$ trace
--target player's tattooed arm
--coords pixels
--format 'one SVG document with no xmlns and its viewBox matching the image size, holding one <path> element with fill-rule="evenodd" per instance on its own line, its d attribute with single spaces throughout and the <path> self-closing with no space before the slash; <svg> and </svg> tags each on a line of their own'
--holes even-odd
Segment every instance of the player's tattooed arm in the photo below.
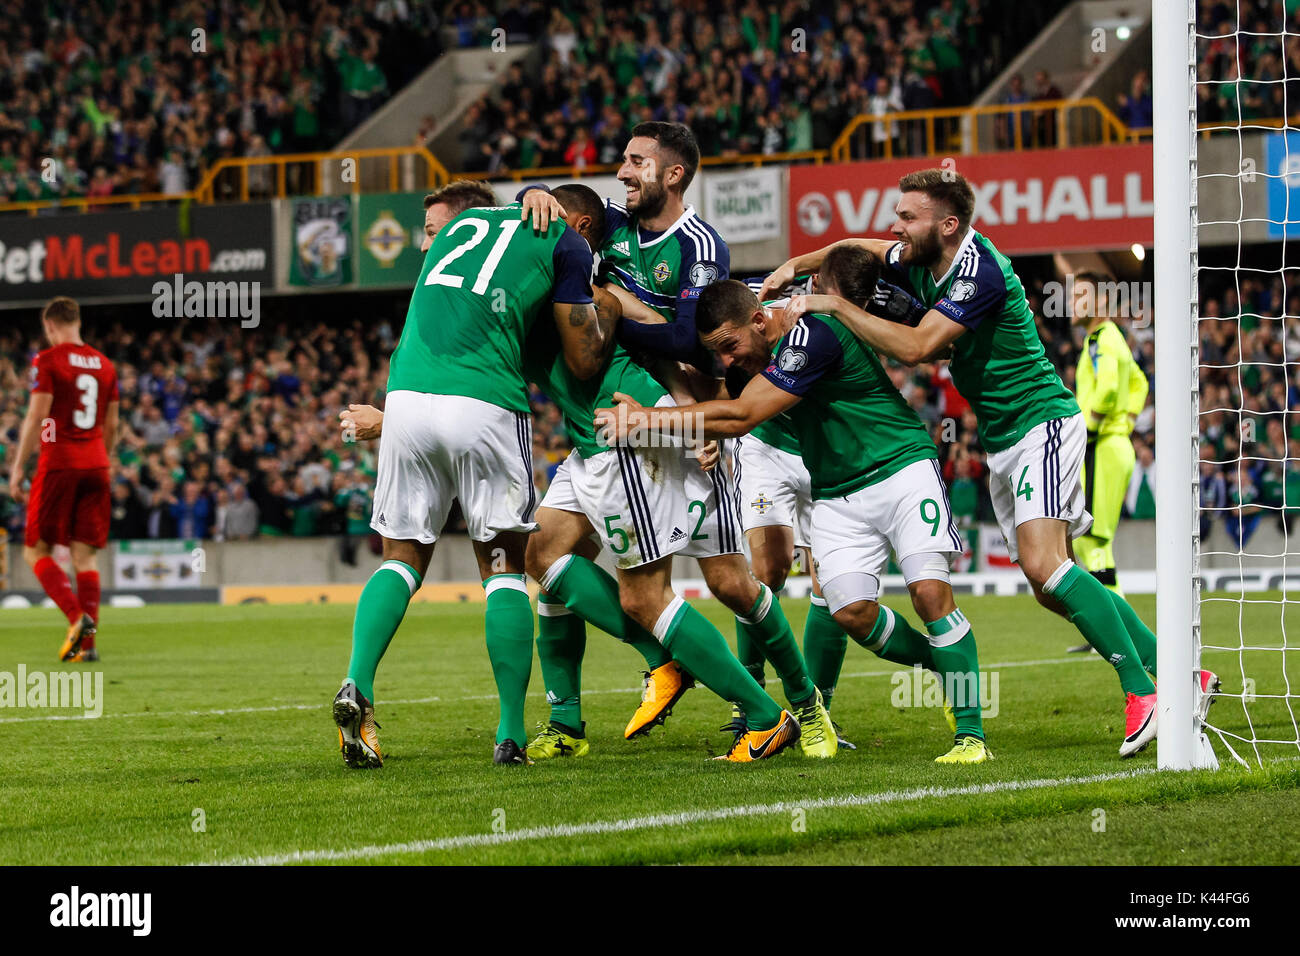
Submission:
<svg viewBox="0 0 1300 956">
<path fill-rule="evenodd" d="M 566 364 L 574 375 L 581 380 L 591 379 L 603 368 L 613 341 L 611 307 L 607 302 L 602 306 L 592 303 L 554 303 L 554 312 Z"/>
</svg>

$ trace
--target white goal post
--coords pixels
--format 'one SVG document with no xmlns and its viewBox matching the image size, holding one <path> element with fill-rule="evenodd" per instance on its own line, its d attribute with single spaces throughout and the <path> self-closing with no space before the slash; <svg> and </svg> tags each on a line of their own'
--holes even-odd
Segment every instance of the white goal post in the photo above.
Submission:
<svg viewBox="0 0 1300 956">
<path fill-rule="evenodd" d="M 1202 742 L 1195 712 L 1199 661 L 1198 418 L 1197 226 L 1196 179 L 1196 0 L 1159 0 L 1153 4 L 1153 101 L 1155 357 L 1155 423 L 1156 492 L 1157 632 L 1160 675 L 1158 705 L 1158 766 L 1162 769 L 1188 769 L 1214 765 L 1213 751 Z"/>
</svg>

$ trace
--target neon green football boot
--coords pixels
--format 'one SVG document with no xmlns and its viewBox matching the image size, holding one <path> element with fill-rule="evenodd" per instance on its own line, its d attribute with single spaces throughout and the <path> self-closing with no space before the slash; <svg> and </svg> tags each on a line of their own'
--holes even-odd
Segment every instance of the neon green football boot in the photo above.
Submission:
<svg viewBox="0 0 1300 956">
<path fill-rule="evenodd" d="M 984 741 L 972 735 L 965 735 L 957 738 L 953 747 L 949 752 L 934 759 L 936 763 L 947 764 L 975 764 L 982 763 L 993 758 Z"/>
<path fill-rule="evenodd" d="M 582 727 L 584 733 L 581 737 L 571 733 L 572 728 L 564 728 L 553 723 L 546 724 L 527 746 L 526 751 L 528 757 L 535 761 L 559 757 L 580 757 L 589 753 L 589 745 L 585 735 L 585 720 Z"/>
</svg>

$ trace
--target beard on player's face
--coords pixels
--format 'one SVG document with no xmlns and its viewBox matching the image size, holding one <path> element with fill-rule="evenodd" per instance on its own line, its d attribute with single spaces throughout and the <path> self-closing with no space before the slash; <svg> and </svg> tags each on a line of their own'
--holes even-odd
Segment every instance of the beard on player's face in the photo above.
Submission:
<svg viewBox="0 0 1300 956">
<path fill-rule="evenodd" d="M 626 207 L 629 212 L 643 218 L 651 218 L 659 214 L 665 207 L 667 198 L 667 189 L 660 178 L 651 181 L 635 180 L 624 182 L 629 190 Z"/>
<path fill-rule="evenodd" d="M 907 243 L 902 258 L 911 267 L 929 267 L 938 262 L 942 256 L 943 245 L 940 227 L 937 223 L 924 233 L 908 232 L 903 239 Z"/>
<path fill-rule="evenodd" d="M 770 365 L 771 351 L 762 332 L 752 323 L 741 328 L 740 333 L 741 344 L 735 355 L 735 363 L 752 376 L 760 374 Z"/>
</svg>

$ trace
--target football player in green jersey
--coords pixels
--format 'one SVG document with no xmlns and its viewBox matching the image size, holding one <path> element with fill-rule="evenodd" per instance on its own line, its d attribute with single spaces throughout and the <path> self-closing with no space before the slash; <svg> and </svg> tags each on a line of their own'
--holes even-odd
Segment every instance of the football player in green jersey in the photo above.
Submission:
<svg viewBox="0 0 1300 956">
<path fill-rule="evenodd" d="M 787 414 L 799 438 L 800 453 L 809 470 L 814 507 L 812 537 L 814 560 L 832 616 L 856 641 L 888 659 L 939 670 L 957 720 L 953 749 L 935 759 L 943 763 L 979 763 L 989 758 L 980 715 L 978 654 L 969 623 L 955 604 L 948 578 L 951 556 L 963 551 L 937 464 L 935 447 L 919 418 L 893 386 L 873 352 L 829 316 L 768 311 L 743 283 L 725 279 L 703 291 L 696 319 L 701 341 L 718 355 L 724 366 L 739 365 L 755 375 L 738 398 L 711 401 L 676 409 L 643 409 L 626 395 L 617 398 L 635 411 L 602 408 L 596 423 L 619 437 L 633 429 L 672 434 L 689 415 L 706 437 L 728 438 L 746 434 L 761 423 Z M 928 635 L 922 635 L 878 600 L 880 577 L 892 549 Z"/>
<path fill-rule="evenodd" d="M 544 386 L 563 411 L 576 448 L 561 467 L 536 514 L 537 532 L 529 538 L 526 561 L 534 578 L 552 588 L 540 593 L 538 651 L 552 712 L 543 732 L 528 746 L 526 759 L 584 755 L 589 750 L 580 710 L 581 663 L 585 647 L 585 621 L 590 621 L 640 651 L 651 670 L 646 684 L 659 687 L 666 695 L 646 694 L 625 734 L 631 737 L 661 722 L 691 682 L 672 654 L 689 661 L 702 682 L 727 698 L 745 702 L 757 716 L 726 757 L 741 762 L 772 757 L 798 739 L 807 755 L 820 755 L 803 726 L 829 720 L 824 710 L 804 717 L 803 725 L 775 704 L 732 657 L 722 637 L 691 608 L 680 608 L 665 631 L 663 644 L 652 632 L 666 608 L 655 607 L 656 585 L 671 569 L 671 554 L 682 549 L 685 536 L 674 524 L 685 525 L 688 511 L 680 473 L 672 483 L 664 478 L 680 467 L 681 448 L 662 450 L 667 456 L 597 445 L 591 423 L 598 398 L 609 400 L 617 387 L 654 402 L 665 391 L 616 346 L 599 374 L 584 381 L 572 373 L 553 328 L 539 324 L 526 343 L 525 375 Z M 587 187 L 575 184 L 555 190 L 567 202 L 567 218 L 583 233 L 602 216 L 598 199 Z M 353 441 L 380 437 L 385 414 L 372 406 L 354 405 L 340 414 L 341 426 Z M 458 209 L 446 202 L 451 187 L 426 197 L 425 250 Z M 624 588 L 594 563 L 593 522 L 602 523 L 619 565 Z M 460 201 L 477 207 L 495 203 L 493 193 L 479 183 L 458 183 Z M 619 315 L 619 299 L 593 289 L 601 310 Z M 641 625 L 626 610 L 650 601 Z M 774 708 L 779 717 L 768 727 L 761 721 Z M 372 682 L 376 656 L 367 671 Z"/>
<path fill-rule="evenodd" d="M 634 128 L 617 177 L 626 187 L 626 205 L 606 203 L 606 233 L 599 250 L 610 279 L 635 297 L 662 321 L 647 321 L 627 307 L 617 329 L 620 343 L 648 362 L 679 403 L 716 395 L 717 384 L 706 376 L 699 376 L 708 392 L 692 391 L 664 373 L 667 363 L 686 362 L 711 372 L 712 362 L 696 337 L 694 315 L 698 295 L 711 283 L 728 275 L 730 260 L 725 242 L 683 199 L 699 164 L 699 149 L 692 131 L 681 123 L 648 122 Z M 684 556 L 696 557 L 711 593 L 735 614 L 738 639 L 753 642 L 774 665 L 806 728 L 805 750 L 822 725 L 810 719 L 822 702 L 775 593 L 752 577 L 743 557 L 732 485 L 720 467 L 707 472 L 694 465 L 687 469 L 688 492 L 694 516 Z M 544 187 L 528 187 L 520 196 L 525 213 L 535 226 L 544 227 L 561 212 Z M 650 711 L 655 701 L 675 693 L 675 685 L 656 681 L 653 672 L 645 688 Z M 830 747 L 830 739 L 815 745 Z"/>
<path fill-rule="evenodd" d="M 463 189 L 465 209 L 442 228 L 430 244 L 399 344 L 392 355 L 372 525 L 384 538 L 384 563 L 363 589 L 354 624 L 352 661 L 333 708 L 341 750 L 348 767 L 374 767 L 383 764 L 374 724 L 373 683 L 375 670 L 426 570 L 453 499 L 459 498 L 466 516 L 487 598 L 485 629 L 501 709 L 493 760 L 505 764 L 526 763 L 523 708 L 532 656 L 532 614 L 524 584 L 524 554 L 536 503 L 531 460 L 531 424 L 522 369 L 524 340 L 543 313 L 549 310 L 569 370 L 581 380 L 600 371 L 612 345 L 611 320 L 602 320 L 592 299 L 592 245 L 601 224 L 585 221 L 587 236 L 558 223 L 540 235 L 522 229 L 516 207 L 478 207 Z M 497 271 L 512 277 L 509 298 L 492 281 Z"/>
<path fill-rule="evenodd" d="M 916 328 L 886 322 L 831 296 L 793 301 L 794 308 L 833 314 L 868 345 L 908 365 L 931 360 L 952 348 L 951 370 L 954 384 L 976 413 L 981 442 L 989 456 L 991 498 L 1005 538 L 1040 603 L 1071 621 L 1114 667 L 1126 696 L 1125 733 L 1119 756 L 1128 758 L 1146 747 L 1157 735 L 1156 689 L 1142 662 L 1155 660 L 1154 637 L 1124 598 L 1108 590 L 1074 562 L 1071 540 L 1091 526 L 1081 482 L 1086 430 L 1078 405 L 1046 358 L 1023 288 L 1008 259 L 971 227 L 975 195 L 964 177 L 950 170 L 929 168 L 902 177 L 892 241 L 865 239 L 843 240 L 867 249 L 883 261 L 887 278 L 902 283 L 930 309 Z M 818 266 L 828 249 L 791 259 L 772 276 L 775 281 Z"/>
</svg>

